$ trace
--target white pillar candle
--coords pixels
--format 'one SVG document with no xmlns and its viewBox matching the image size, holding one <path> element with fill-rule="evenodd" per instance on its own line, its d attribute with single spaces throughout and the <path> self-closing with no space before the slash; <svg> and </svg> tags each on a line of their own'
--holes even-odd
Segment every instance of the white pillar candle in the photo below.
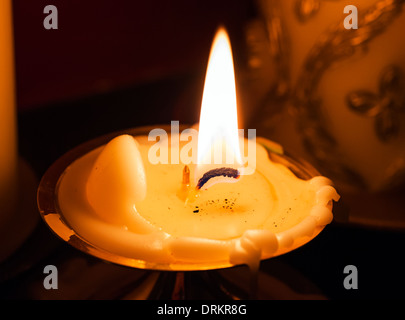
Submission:
<svg viewBox="0 0 405 320">
<path fill-rule="evenodd" d="M 0 2 L 0 75 L 0 226 L 9 218 L 13 212 L 15 205 L 17 185 L 17 150 L 16 127 L 15 102 L 14 62 L 13 49 L 12 12 L 11 1 L 4 0 Z"/>
</svg>

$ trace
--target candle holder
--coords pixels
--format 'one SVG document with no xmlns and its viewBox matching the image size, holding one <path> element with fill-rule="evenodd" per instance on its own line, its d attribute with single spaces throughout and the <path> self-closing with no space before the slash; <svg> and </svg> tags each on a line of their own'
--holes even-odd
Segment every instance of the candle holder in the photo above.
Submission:
<svg viewBox="0 0 405 320">
<path fill-rule="evenodd" d="M 256 297 L 258 273 L 252 272 L 248 292 L 239 289 L 240 293 L 232 289 L 235 285 L 227 286 L 230 282 L 223 277 L 220 272 L 213 272 L 216 270 L 235 267 L 232 263 L 214 261 L 210 263 L 190 263 L 182 262 L 166 264 L 157 264 L 142 260 L 129 258 L 103 249 L 88 241 L 74 230 L 66 220 L 59 206 L 57 197 L 59 182 L 65 171 L 74 161 L 90 151 L 107 143 L 115 137 L 124 134 L 128 134 L 133 136 L 146 135 L 157 126 L 146 126 L 113 133 L 102 136 L 84 143 L 69 151 L 55 162 L 47 171 L 41 179 L 38 189 L 37 198 L 38 206 L 42 219 L 57 236 L 75 248 L 92 256 L 112 263 L 133 268 L 160 271 L 161 275 L 157 278 L 153 272 L 153 277 L 145 277 L 147 285 L 138 285 L 141 291 L 147 286 L 149 291 L 148 298 L 152 299 L 163 298 L 182 299 L 187 296 L 185 281 L 191 276 L 202 281 L 211 281 L 211 290 L 216 292 L 217 297 L 230 299 Z M 274 147 L 274 143 L 259 137 L 256 141 L 265 147 L 272 161 L 282 164 L 288 168 L 299 178 L 307 180 L 320 175 L 318 171 L 308 163 L 294 159 L 284 152 Z M 276 255 L 280 255 L 295 249 L 310 241 L 322 231 L 325 226 L 317 226 L 311 236 L 298 238 L 292 245 L 277 251 Z M 170 126 L 164 125 L 159 127 L 170 132 Z M 187 128 L 181 125 L 180 130 Z M 188 271 L 197 271 L 192 274 Z"/>
</svg>

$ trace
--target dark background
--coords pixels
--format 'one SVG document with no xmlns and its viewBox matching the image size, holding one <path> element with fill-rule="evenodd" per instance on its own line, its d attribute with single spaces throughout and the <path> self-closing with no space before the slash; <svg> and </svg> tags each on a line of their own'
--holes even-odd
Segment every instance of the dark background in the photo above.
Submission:
<svg viewBox="0 0 405 320">
<path fill-rule="evenodd" d="M 14 7 L 15 44 L 18 104 L 20 109 L 25 110 L 68 99 L 73 99 L 159 79 L 175 74 L 198 72 L 205 69 L 208 54 L 213 35 L 219 24 L 225 24 L 233 38 L 233 45 L 237 45 L 243 31 L 243 22 L 255 12 L 251 1 L 246 0 L 196 1 L 179 0 L 169 1 L 102 1 L 56 0 L 51 2 L 42 0 L 32 1 L 15 0 Z M 58 30 L 46 30 L 43 26 L 43 20 L 48 15 L 43 13 L 43 8 L 49 4 L 56 6 L 58 10 Z"/>
<path fill-rule="evenodd" d="M 30 163 L 39 178 L 58 157 L 77 145 L 102 134 L 137 126 L 158 124 L 178 120 L 182 123 L 197 122 L 207 59 L 213 35 L 219 24 L 224 24 L 229 31 L 234 51 L 236 67 L 242 70 L 245 63 L 244 24 L 257 14 L 254 2 L 249 0 L 193 1 L 182 0 L 166 1 L 80 1 L 76 0 L 34 1 L 14 0 L 15 49 L 17 85 L 17 100 L 20 155 Z M 331 299 L 380 299 L 405 298 L 403 272 L 405 265 L 403 258 L 404 233 L 400 231 L 375 229 L 343 224 L 335 221 L 310 243 L 295 251 L 262 263 L 262 271 L 285 283 L 295 291 L 310 294 L 316 293 Z M 0 297 L 4 299 L 70 299 L 115 298 L 121 296 L 115 292 L 84 294 L 83 275 L 96 265 L 103 264 L 100 273 L 104 281 L 110 275 L 127 274 L 129 269 L 106 264 L 75 250 L 55 237 L 40 220 L 40 226 L 31 239 L 1 268 Z M 64 290 L 62 282 L 58 291 L 52 293 L 42 289 L 43 267 L 48 264 L 54 264 L 62 269 L 61 276 L 69 290 Z M 344 267 L 350 264 L 357 266 L 359 273 L 359 290 L 347 290 L 343 289 Z M 58 8 L 59 30 L 45 30 L 43 26 L 44 15 L 43 8 L 50 3 Z M 337 214 L 343 214 L 347 211 L 343 198 L 336 209 Z M 74 272 L 70 269 L 63 274 L 65 265 L 75 266 Z M 197 298 L 208 297 L 200 293 L 193 292 Z M 191 284 L 199 282 L 188 276 Z M 295 294 L 284 298 L 296 298 Z M 98 288 L 105 288 L 98 282 Z"/>
</svg>

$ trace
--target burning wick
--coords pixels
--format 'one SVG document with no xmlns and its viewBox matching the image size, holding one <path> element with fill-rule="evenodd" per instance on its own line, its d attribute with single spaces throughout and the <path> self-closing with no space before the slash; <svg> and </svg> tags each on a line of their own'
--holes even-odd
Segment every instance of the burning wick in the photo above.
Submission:
<svg viewBox="0 0 405 320">
<path fill-rule="evenodd" d="M 216 177 L 222 176 L 226 178 L 237 179 L 241 176 L 239 170 L 227 167 L 218 168 L 207 171 L 199 180 L 195 188 L 190 189 L 190 168 L 186 165 L 183 170 L 182 177 L 182 181 L 181 186 L 177 193 L 178 198 L 185 202 L 185 206 L 189 202 L 193 202 L 198 195 L 199 192 L 204 185 L 210 180 Z"/>
<path fill-rule="evenodd" d="M 203 175 L 199 180 L 197 184 L 196 189 L 199 190 L 211 179 L 218 176 L 222 176 L 230 178 L 238 179 L 240 176 L 240 172 L 236 169 L 224 167 L 220 168 L 210 170 Z"/>
<path fill-rule="evenodd" d="M 188 166 L 186 164 L 183 170 L 181 186 L 177 193 L 177 195 L 179 198 L 187 203 L 187 198 L 189 194 L 190 180 L 190 170 Z"/>
<path fill-rule="evenodd" d="M 188 166 L 186 164 L 183 170 L 183 172 L 182 185 L 184 185 L 189 186 L 190 182 L 190 170 Z"/>
</svg>

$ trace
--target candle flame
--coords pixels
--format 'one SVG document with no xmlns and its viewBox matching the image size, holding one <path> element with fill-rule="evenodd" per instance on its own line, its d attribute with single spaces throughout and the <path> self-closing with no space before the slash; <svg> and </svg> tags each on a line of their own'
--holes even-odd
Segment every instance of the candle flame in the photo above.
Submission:
<svg viewBox="0 0 405 320">
<path fill-rule="evenodd" d="M 240 150 L 238 131 L 237 108 L 235 79 L 234 68 L 231 45 L 228 35 L 225 29 L 221 26 L 218 30 L 214 39 L 210 54 L 206 75 L 200 117 L 198 140 L 197 166 L 196 175 L 197 179 L 201 177 L 204 173 L 215 168 L 226 167 L 238 169 L 242 167 L 242 158 Z"/>
</svg>

